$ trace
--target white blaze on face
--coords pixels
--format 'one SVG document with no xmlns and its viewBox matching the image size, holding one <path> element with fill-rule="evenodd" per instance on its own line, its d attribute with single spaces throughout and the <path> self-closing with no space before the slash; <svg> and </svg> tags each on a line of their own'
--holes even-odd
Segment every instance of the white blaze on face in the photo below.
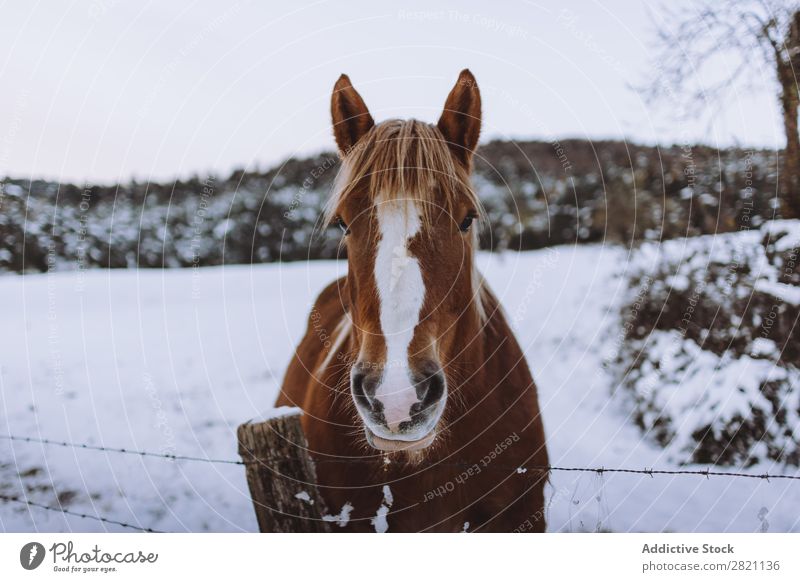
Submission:
<svg viewBox="0 0 800 582">
<path fill-rule="evenodd" d="M 385 418 L 390 429 L 396 431 L 400 423 L 410 419 L 410 407 L 417 402 L 416 390 L 410 376 L 408 357 L 408 349 L 418 322 L 425 295 L 425 289 L 418 260 L 409 253 L 408 246 L 410 240 L 419 232 L 421 224 L 415 204 L 410 201 L 377 202 L 377 215 L 381 237 L 378 246 L 375 264 L 375 275 L 380 303 L 380 322 L 386 345 L 386 362 L 382 380 L 376 391 L 375 397 L 383 404 Z"/>
</svg>

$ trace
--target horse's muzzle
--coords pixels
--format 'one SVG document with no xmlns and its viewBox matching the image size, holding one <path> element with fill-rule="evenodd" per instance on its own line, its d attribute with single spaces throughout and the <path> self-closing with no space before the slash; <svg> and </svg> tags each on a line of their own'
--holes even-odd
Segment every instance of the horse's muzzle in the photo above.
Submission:
<svg viewBox="0 0 800 582">
<path fill-rule="evenodd" d="M 431 444 L 435 436 L 435 428 L 441 416 L 446 398 L 446 381 L 441 368 L 432 362 L 427 362 L 420 367 L 424 372 L 410 373 L 407 368 L 391 368 L 376 370 L 362 364 L 355 366 L 351 375 L 351 390 L 358 411 L 365 424 L 368 442 L 376 448 L 383 450 L 419 450 Z"/>
</svg>

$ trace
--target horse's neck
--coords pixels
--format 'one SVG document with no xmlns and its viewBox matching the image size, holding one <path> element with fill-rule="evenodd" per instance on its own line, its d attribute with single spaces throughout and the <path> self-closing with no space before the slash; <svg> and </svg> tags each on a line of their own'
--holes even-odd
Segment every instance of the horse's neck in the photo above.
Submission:
<svg viewBox="0 0 800 582">
<path fill-rule="evenodd" d="M 486 286 L 483 291 L 482 311 L 485 316 L 478 319 L 477 326 L 458 335 L 460 345 L 456 347 L 455 353 L 460 353 L 458 368 L 461 377 L 470 379 L 467 386 L 467 398 L 485 399 L 485 387 L 488 385 L 497 387 L 495 391 L 502 391 L 503 378 L 509 377 L 509 373 L 520 364 L 527 367 L 516 339 L 500 303 L 490 288 Z"/>
</svg>

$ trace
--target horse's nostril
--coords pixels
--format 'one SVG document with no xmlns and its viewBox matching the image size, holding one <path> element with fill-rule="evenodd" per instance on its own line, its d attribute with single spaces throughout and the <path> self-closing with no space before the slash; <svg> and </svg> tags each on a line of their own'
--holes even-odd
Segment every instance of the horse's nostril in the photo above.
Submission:
<svg viewBox="0 0 800 582">
<path fill-rule="evenodd" d="M 417 396 L 420 402 L 414 406 L 420 409 L 413 412 L 420 412 L 439 401 L 443 396 L 445 388 L 445 380 L 444 375 L 440 369 L 425 378 L 416 384 Z"/>
<path fill-rule="evenodd" d="M 355 372 L 352 377 L 351 382 L 353 395 L 358 404 L 369 410 L 374 410 L 380 407 L 380 402 L 375 399 L 375 395 L 379 379 L 373 375 L 361 372 Z"/>
<path fill-rule="evenodd" d="M 355 399 L 358 403 L 366 408 L 370 408 L 370 402 L 364 390 L 364 382 L 365 374 L 359 372 L 354 374 L 353 374 L 351 382 L 353 394 Z"/>
</svg>

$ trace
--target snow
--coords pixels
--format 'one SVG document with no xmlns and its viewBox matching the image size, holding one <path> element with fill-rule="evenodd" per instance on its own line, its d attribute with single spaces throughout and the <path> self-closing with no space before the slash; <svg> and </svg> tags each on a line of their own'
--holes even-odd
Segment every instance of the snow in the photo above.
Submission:
<svg viewBox="0 0 800 582">
<path fill-rule="evenodd" d="M 781 253 L 800 247 L 800 221 L 784 219 L 786 220 L 773 220 L 766 223 L 760 230 L 768 234 L 771 240 L 775 240 L 774 247 L 777 252 Z"/>
<path fill-rule="evenodd" d="M 756 290 L 767 293 L 780 300 L 793 305 L 800 305 L 800 287 L 798 287 L 774 281 L 758 280 L 755 286 Z"/>
<path fill-rule="evenodd" d="M 322 517 L 323 521 L 335 523 L 340 527 L 345 527 L 349 522 L 351 513 L 354 508 L 350 502 L 346 502 L 341 509 L 340 513 L 337 515 L 325 515 Z"/>
<path fill-rule="evenodd" d="M 297 493 L 296 493 L 294 497 L 299 500 L 303 501 L 313 506 L 314 502 L 307 491 L 304 490 Z"/>
<path fill-rule="evenodd" d="M 0 304 L 5 305 L 0 340 L 0 436 L 10 434 L 217 459 L 237 459 L 236 427 L 270 410 L 286 366 L 306 324 L 311 302 L 322 287 L 346 270 L 345 263 L 317 262 L 177 270 L 96 270 L 0 278 Z M 619 334 L 619 310 L 627 288 L 623 273 L 630 262 L 625 250 L 594 245 L 479 256 L 481 267 L 506 308 L 539 387 L 551 462 L 558 466 L 675 468 L 668 454 L 640 434 L 616 397 L 604 361 Z M 0 440 L 0 494 L 24 496 L 45 503 L 165 531 L 257 531 L 257 526 L 242 466 L 179 461 Z M 791 482 L 697 477 L 553 472 L 548 490 L 547 517 L 550 531 L 761 531 L 800 531 L 800 487 Z M 0 502 L 0 531 L 123 531 L 118 526 Z M 375 530 L 391 527 L 391 490 L 384 490 L 384 501 L 375 510 Z M 325 520 L 345 526 L 353 505 L 347 504 Z M 780 472 L 780 468 L 764 463 L 747 470 Z"/>
<path fill-rule="evenodd" d="M 19 186 L 15 184 L 5 184 L 5 185 L 2 191 L 5 194 L 9 196 L 22 197 L 25 193 L 23 189 Z"/>
<path fill-rule="evenodd" d="M 628 265 L 634 284 L 629 291 L 626 313 L 659 313 L 660 322 L 638 320 L 621 347 L 615 372 L 624 390 L 630 393 L 631 410 L 650 438 L 667 444 L 664 452 L 671 463 L 719 458 L 725 463 L 768 463 L 767 459 L 795 459 L 798 448 L 796 427 L 800 424 L 800 371 L 790 345 L 800 299 L 800 287 L 790 283 L 795 259 L 774 252 L 776 245 L 800 232 L 800 220 L 766 222 L 760 229 L 644 244 Z"/>
<path fill-rule="evenodd" d="M 780 355 L 780 351 L 774 341 L 760 337 L 753 340 L 751 348 L 751 355 L 755 357 L 769 357 L 778 358 Z"/>
<path fill-rule="evenodd" d="M 387 516 L 393 503 L 393 496 L 389 485 L 384 485 L 382 489 L 383 493 L 383 500 L 381 504 L 378 508 L 375 516 L 370 522 L 373 526 L 376 533 L 386 533 L 389 528 Z"/>
<path fill-rule="evenodd" d="M 648 362 L 659 362 L 657 371 L 653 366 L 644 366 L 652 371 L 636 380 L 636 392 L 651 401 L 644 420 L 647 427 L 655 424 L 655 414 L 672 420 L 675 433 L 664 453 L 668 458 L 677 462 L 696 446 L 695 432 L 701 427 L 723 425 L 736 419 L 749 417 L 753 406 L 765 399 L 760 388 L 766 382 L 786 379 L 791 374 L 790 384 L 800 385 L 800 375 L 797 371 L 776 366 L 773 360 L 744 356 L 737 358 L 721 357 L 702 349 L 693 340 L 684 338 L 676 331 L 654 331 L 650 336 L 647 354 Z M 788 426 L 800 426 L 800 403 L 795 395 L 795 400 L 784 402 L 785 413 L 789 415 Z M 759 343 L 754 342 L 753 351 L 769 349 L 771 341 L 759 338 Z"/>
</svg>

